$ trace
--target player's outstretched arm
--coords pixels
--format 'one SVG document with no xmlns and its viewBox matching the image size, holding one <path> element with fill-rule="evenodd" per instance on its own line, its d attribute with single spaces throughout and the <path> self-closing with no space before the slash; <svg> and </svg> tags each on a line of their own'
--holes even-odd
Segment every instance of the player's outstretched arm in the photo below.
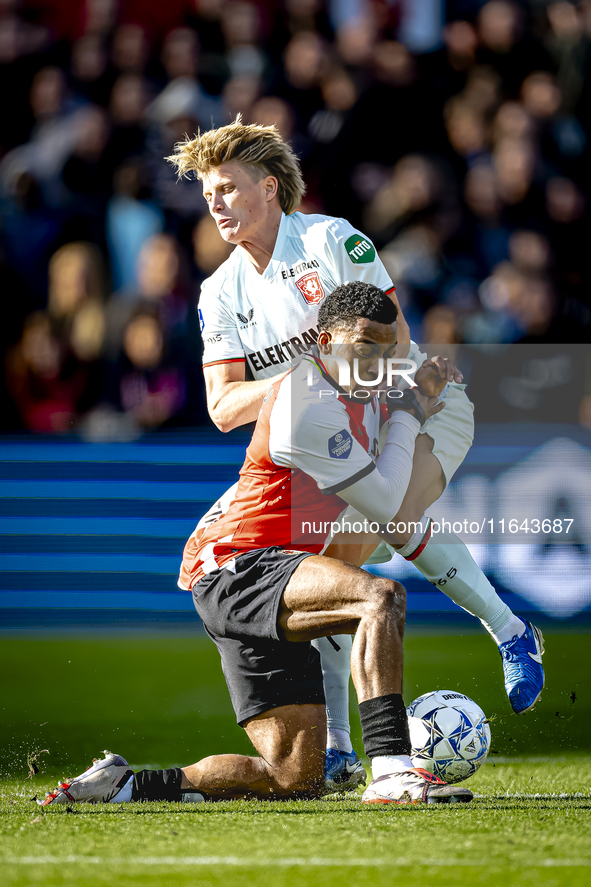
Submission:
<svg viewBox="0 0 591 887">
<path fill-rule="evenodd" d="M 204 368 L 208 412 L 212 420 L 219 430 L 226 432 L 257 419 L 266 392 L 271 384 L 283 374 L 268 379 L 255 381 L 245 381 L 245 362 L 227 362 Z"/>
<path fill-rule="evenodd" d="M 390 419 L 387 440 L 376 463 L 377 470 L 350 486 L 339 491 L 339 495 L 349 504 L 371 521 L 384 526 L 394 517 L 401 505 L 411 477 L 416 437 L 422 425 L 429 418 L 444 408 L 445 403 L 439 403 L 437 397 L 428 397 L 421 394 L 415 389 L 413 393 L 413 404 L 406 403 L 402 408 L 402 400 L 393 400 L 393 414 Z"/>
</svg>

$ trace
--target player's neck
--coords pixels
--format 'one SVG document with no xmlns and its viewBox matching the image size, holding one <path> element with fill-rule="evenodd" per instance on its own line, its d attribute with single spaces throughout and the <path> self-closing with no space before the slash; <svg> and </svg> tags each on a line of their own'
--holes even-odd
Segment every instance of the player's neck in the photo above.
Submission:
<svg viewBox="0 0 591 887">
<path fill-rule="evenodd" d="M 259 274 L 263 274 L 267 267 L 272 257 L 276 242 L 282 214 L 281 209 L 277 207 L 278 211 L 272 213 L 266 221 L 265 225 L 250 238 L 246 239 L 238 244 L 246 253 L 248 259 Z"/>
</svg>

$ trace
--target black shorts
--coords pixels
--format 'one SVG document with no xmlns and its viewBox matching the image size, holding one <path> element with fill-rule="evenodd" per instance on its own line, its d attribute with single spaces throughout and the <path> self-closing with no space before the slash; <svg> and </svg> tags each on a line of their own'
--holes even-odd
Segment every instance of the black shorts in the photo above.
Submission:
<svg viewBox="0 0 591 887">
<path fill-rule="evenodd" d="M 282 594 L 296 568 L 310 554 L 272 547 L 256 550 L 237 556 L 232 565 L 209 573 L 193 587 L 194 604 L 207 632 L 219 650 L 223 670 L 238 723 L 242 725 L 249 719 L 279 706 L 297 704 L 321 704 L 325 702 L 320 656 L 309 642 L 289 642 L 279 636 L 277 621 Z"/>
</svg>

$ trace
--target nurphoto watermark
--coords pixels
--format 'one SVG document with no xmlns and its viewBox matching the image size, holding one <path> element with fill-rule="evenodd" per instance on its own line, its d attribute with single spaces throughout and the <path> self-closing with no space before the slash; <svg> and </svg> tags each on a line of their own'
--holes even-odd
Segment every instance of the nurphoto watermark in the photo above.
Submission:
<svg viewBox="0 0 591 887">
<path fill-rule="evenodd" d="M 340 388 L 351 392 L 351 396 L 361 400 L 368 400 L 383 391 L 387 397 L 394 399 L 402 397 L 404 392 L 395 387 L 398 381 L 402 380 L 411 388 L 416 388 L 417 384 L 413 377 L 419 367 L 413 359 L 391 358 L 379 358 L 377 362 L 377 376 L 372 379 L 361 379 L 358 357 L 349 360 L 344 357 L 332 355 L 331 359 L 338 366 L 338 375 L 336 380 Z M 309 364 L 307 372 L 307 384 L 309 388 L 316 386 L 317 382 L 313 364 Z M 319 389 L 320 398 L 338 395 L 337 389 L 333 388 Z M 351 371 L 355 385 L 352 386 Z"/>
</svg>

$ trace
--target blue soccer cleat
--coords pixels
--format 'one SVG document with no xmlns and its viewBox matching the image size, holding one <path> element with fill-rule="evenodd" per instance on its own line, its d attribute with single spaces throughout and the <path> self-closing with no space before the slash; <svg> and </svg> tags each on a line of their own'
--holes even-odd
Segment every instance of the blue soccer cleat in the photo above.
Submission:
<svg viewBox="0 0 591 887">
<path fill-rule="evenodd" d="M 541 631 L 529 622 L 525 621 L 526 631 L 521 637 L 514 636 L 511 640 L 499 645 L 499 651 L 502 658 L 506 691 L 514 713 L 521 714 L 530 710 L 538 700 L 544 686 L 544 671 L 542 665 L 542 655 L 544 651 L 544 643 Z"/>
<path fill-rule="evenodd" d="M 367 777 L 365 770 L 355 751 L 348 753 L 334 748 L 326 749 L 324 794 L 328 794 L 353 791 L 360 785 L 365 785 Z"/>
</svg>

